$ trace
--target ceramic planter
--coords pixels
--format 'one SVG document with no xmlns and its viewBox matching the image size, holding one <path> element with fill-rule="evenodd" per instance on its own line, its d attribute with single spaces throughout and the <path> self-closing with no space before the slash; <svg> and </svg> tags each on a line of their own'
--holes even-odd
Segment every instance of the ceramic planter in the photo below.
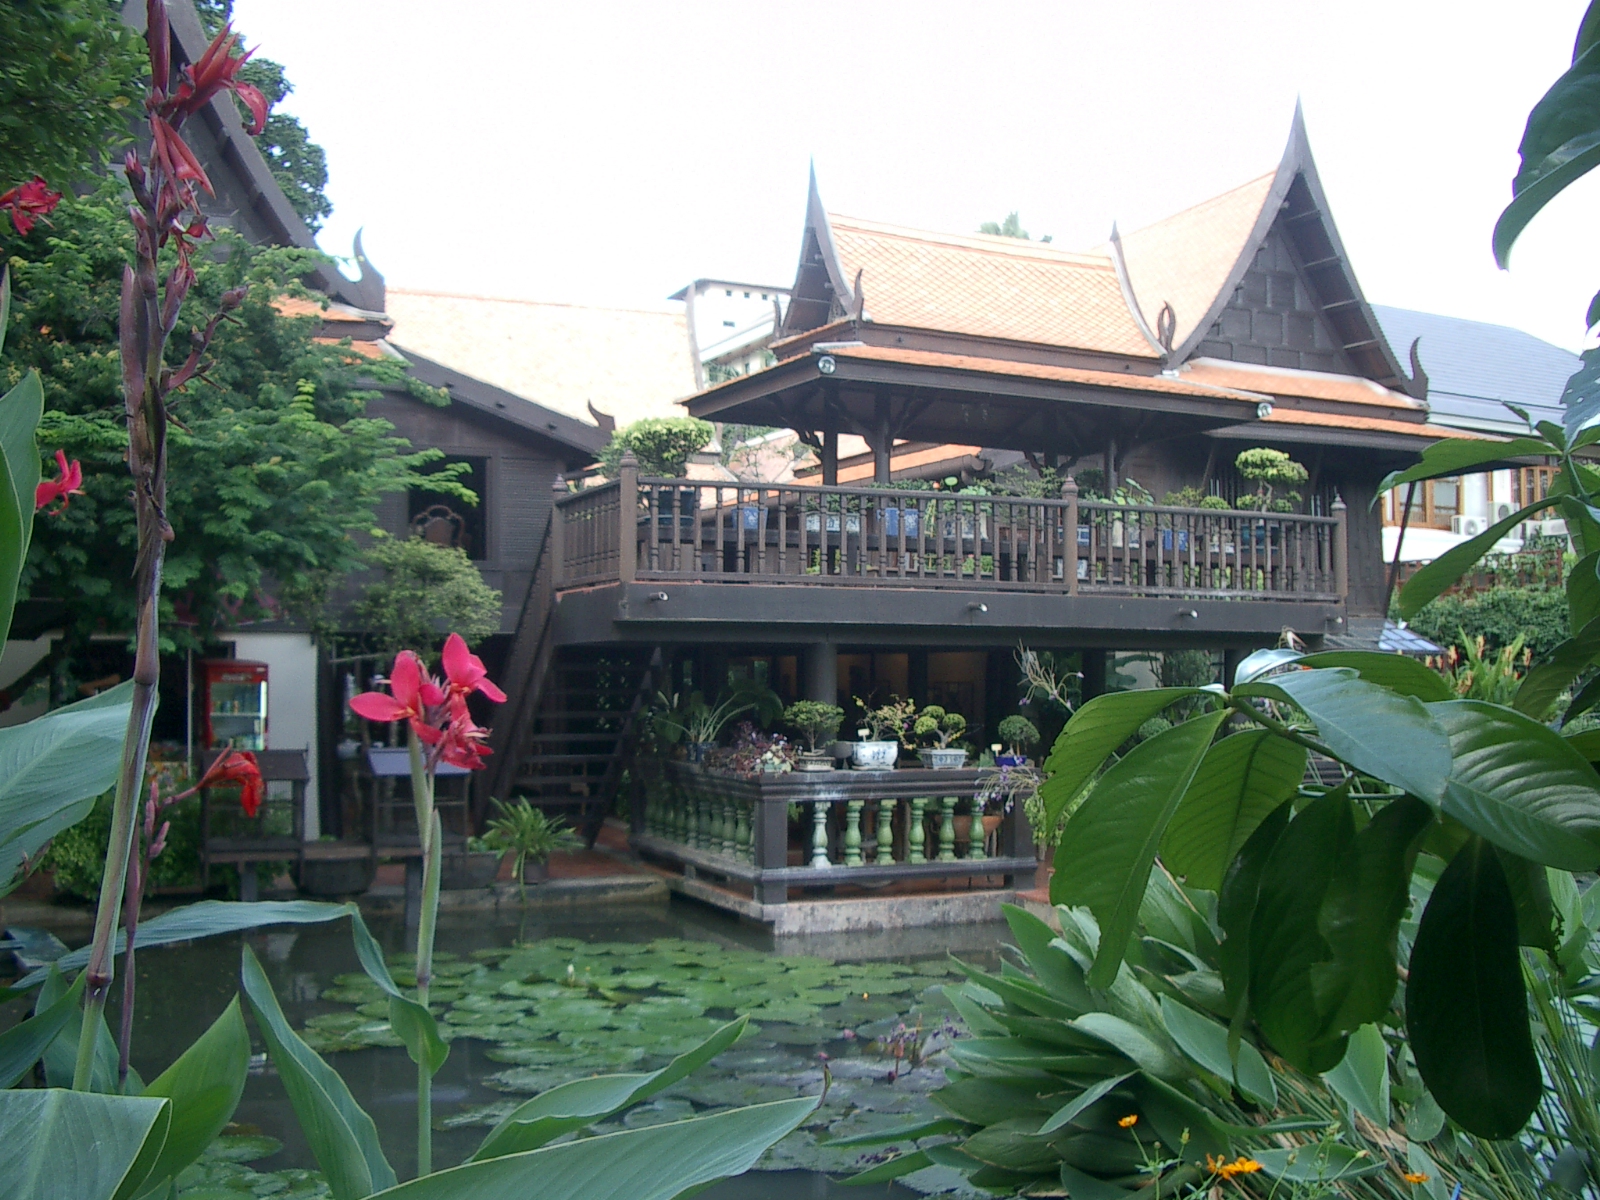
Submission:
<svg viewBox="0 0 1600 1200">
<path fill-rule="evenodd" d="M 373 881 L 376 863 L 370 857 L 344 860 L 325 860 L 309 859 L 301 864 L 299 884 L 301 891 L 314 896 L 340 896 L 366 892 Z"/>
<path fill-rule="evenodd" d="M 468 890 L 486 887 L 493 883 L 498 872 L 501 856 L 499 851 L 444 854 L 441 859 L 440 884 L 442 890 Z"/>
<path fill-rule="evenodd" d="M 963 749 L 942 749 L 926 748 L 919 751 L 919 756 L 925 768 L 933 769 L 958 769 L 965 765 L 967 751 Z"/>
<path fill-rule="evenodd" d="M 886 770 L 893 768 L 898 758 L 899 745 L 898 741 L 860 741 L 852 744 L 852 762 L 857 769 Z"/>
<path fill-rule="evenodd" d="M 549 878 L 548 862 L 544 861 L 536 862 L 530 858 L 524 861 L 523 872 L 523 884 L 536 884 L 546 882 Z"/>
<path fill-rule="evenodd" d="M 998 754 L 995 759 L 996 767 L 1023 767 L 1028 765 L 1030 759 L 1025 755 Z"/>
<path fill-rule="evenodd" d="M 800 752 L 795 764 L 795 770 L 803 773 L 829 771 L 834 770 L 834 762 L 832 754 L 825 750 L 814 752 Z"/>
</svg>

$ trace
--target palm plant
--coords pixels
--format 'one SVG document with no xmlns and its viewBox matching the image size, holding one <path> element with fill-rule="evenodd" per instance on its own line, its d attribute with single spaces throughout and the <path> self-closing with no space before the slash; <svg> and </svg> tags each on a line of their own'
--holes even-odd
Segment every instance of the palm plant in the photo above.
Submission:
<svg viewBox="0 0 1600 1200">
<path fill-rule="evenodd" d="M 530 862 L 537 864 L 546 862 L 553 853 L 580 848 L 583 842 L 562 817 L 548 817 L 543 810 L 533 806 L 525 797 L 507 806 L 497 799 L 492 801 L 501 815 L 488 820 L 483 842 L 488 848 L 514 855 L 514 871 L 518 882 L 520 903 L 526 903 L 525 866 Z"/>
</svg>

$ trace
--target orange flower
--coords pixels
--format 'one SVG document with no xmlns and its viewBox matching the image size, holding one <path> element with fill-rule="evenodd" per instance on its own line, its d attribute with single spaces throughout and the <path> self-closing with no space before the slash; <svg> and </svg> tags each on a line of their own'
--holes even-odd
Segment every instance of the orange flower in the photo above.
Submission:
<svg viewBox="0 0 1600 1200">
<path fill-rule="evenodd" d="M 1420 1172 L 1405 1172 L 1402 1177 L 1408 1184 L 1419 1185 L 1428 1182 L 1430 1178 L 1428 1174 Z"/>
<path fill-rule="evenodd" d="M 1231 1179 L 1238 1175 L 1254 1173 L 1262 1170 L 1262 1165 L 1258 1161 L 1241 1156 L 1230 1162 L 1221 1157 L 1207 1154 L 1206 1159 L 1207 1170 L 1225 1181 Z"/>
<path fill-rule="evenodd" d="M 1129 1114 L 1119 1119 L 1117 1123 L 1122 1129 L 1130 1128 L 1137 1124 L 1139 1117 L 1135 1114 Z"/>
</svg>

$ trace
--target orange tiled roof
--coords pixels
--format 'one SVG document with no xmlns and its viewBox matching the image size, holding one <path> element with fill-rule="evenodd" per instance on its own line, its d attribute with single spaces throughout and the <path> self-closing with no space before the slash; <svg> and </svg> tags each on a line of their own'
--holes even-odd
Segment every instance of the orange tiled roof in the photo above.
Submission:
<svg viewBox="0 0 1600 1200">
<path fill-rule="evenodd" d="M 1283 424 L 1383 432 L 1434 440 L 1445 438 L 1461 438 L 1491 440 L 1485 435 L 1469 431 L 1421 422 L 1414 422 L 1341 413 L 1318 412 L 1276 406 L 1263 420 L 1268 424 Z"/>
<path fill-rule="evenodd" d="M 1177 320 L 1173 344 L 1180 347 L 1200 323 L 1217 298 L 1254 229 L 1277 174 L 1276 169 L 1249 182 L 1139 230 L 1122 235 L 1124 259 L 1132 288 L 1148 324 L 1154 329 L 1163 303 L 1171 303 Z"/>
<path fill-rule="evenodd" d="M 381 341 L 358 341 L 352 339 L 349 345 L 343 348 L 354 355 L 370 359 L 383 359 L 394 356 Z M 340 346 L 344 339 L 333 337 L 314 337 L 313 341 L 318 344 L 325 345 Z"/>
<path fill-rule="evenodd" d="M 961 457 L 979 455 L 982 447 L 950 444 L 940 444 L 904 453 L 897 453 L 891 450 L 891 473 Z M 875 472 L 875 464 L 871 460 L 840 466 L 838 473 L 839 484 L 844 484 L 863 479 L 871 479 Z M 814 474 L 821 469 L 817 468 L 807 474 Z"/>
<path fill-rule="evenodd" d="M 387 324 L 387 319 L 380 314 L 365 314 L 347 305 L 331 302 L 324 307 L 321 302 L 308 298 L 283 295 L 274 300 L 274 307 L 279 314 L 286 317 L 315 317 L 325 323 L 366 323 L 374 320 Z"/>
<path fill-rule="evenodd" d="M 1322 372 L 1267 367 L 1209 358 L 1196 358 L 1185 364 L 1182 369 L 1184 377 L 1222 387 L 1266 393 L 1272 395 L 1420 410 L 1427 408 L 1422 402 L 1362 377 Z"/>
<path fill-rule="evenodd" d="M 829 214 L 830 227 L 847 286 L 852 286 L 860 270 L 867 317 L 874 322 L 1149 358 L 1156 354 L 1130 315 L 1109 256 L 1077 253 L 1044 244 L 1011 238 L 933 233 Z"/>
</svg>

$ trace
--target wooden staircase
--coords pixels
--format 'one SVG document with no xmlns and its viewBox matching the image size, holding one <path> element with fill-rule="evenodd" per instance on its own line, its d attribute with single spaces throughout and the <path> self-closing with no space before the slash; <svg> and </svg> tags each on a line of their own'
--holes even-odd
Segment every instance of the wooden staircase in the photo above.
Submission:
<svg viewBox="0 0 1600 1200">
<path fill-rule="evenodd" d="M 478 806 L 480 817 L 488 815 L 489 798 L 526 798 L 537 807 L 564 812 L 592 844 L 621 784 L 625 758 L 638 716 L 659 683 L 661 651 L 632 647 L 555 649 L 550 636 L 555 604 L 551 565 L 552 547 L 548 527 L 504 672 L 507 701 L 496 715 L 491 732 L 492 763 L 481 779 Z"/>
</svg>

